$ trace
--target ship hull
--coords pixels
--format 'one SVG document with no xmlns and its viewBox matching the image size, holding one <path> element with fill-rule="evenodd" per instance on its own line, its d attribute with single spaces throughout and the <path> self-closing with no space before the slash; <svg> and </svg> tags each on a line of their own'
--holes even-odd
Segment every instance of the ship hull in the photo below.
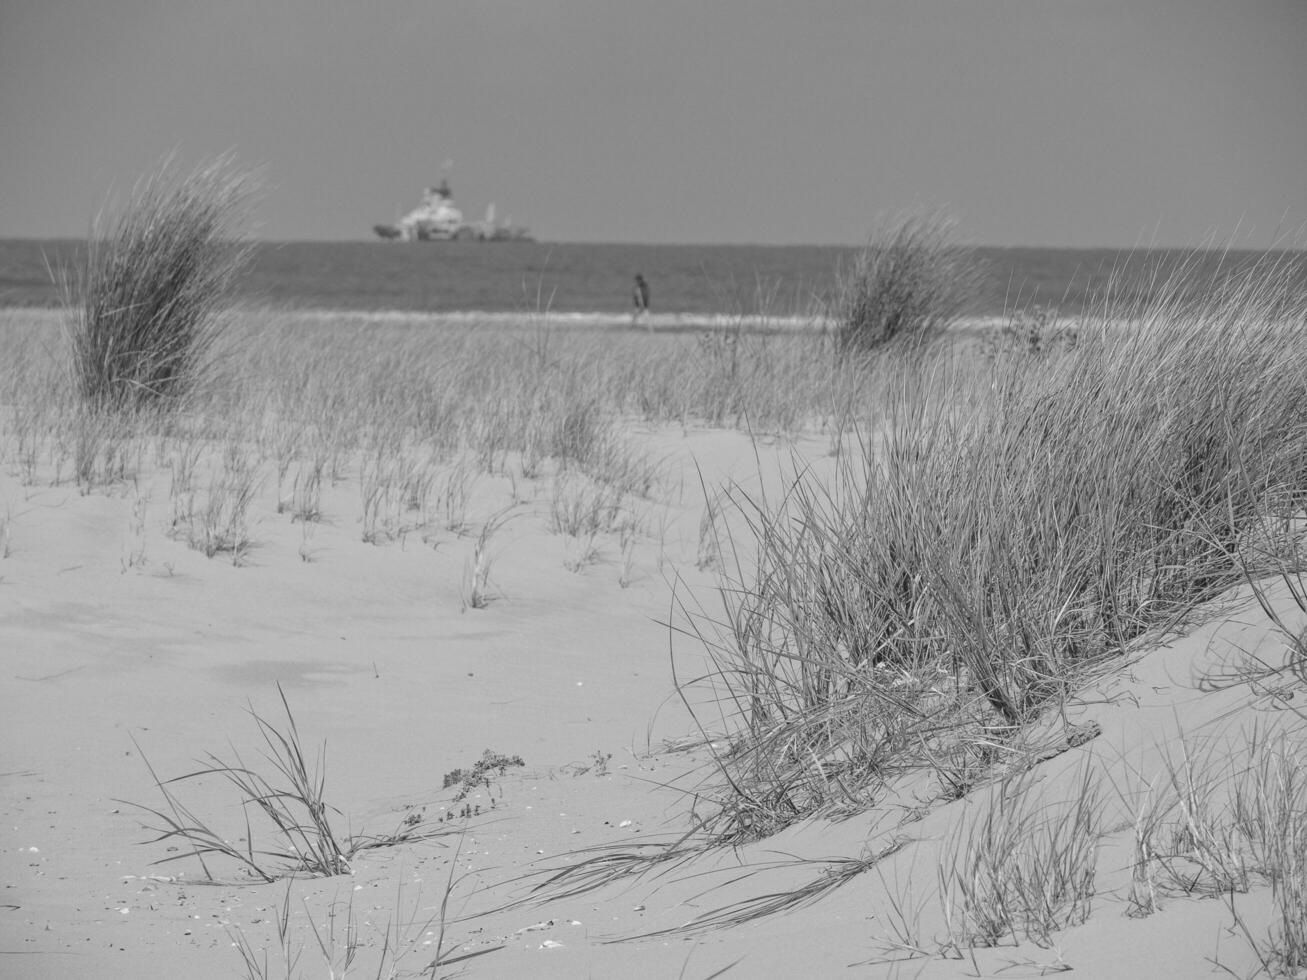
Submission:
<svg viewBox="0 0 1307 980">
<path fill-rule="evenodd" d="M 499 228 L 489 233 L 470 226 L 465 226 L 450 232 L 446 230 L 438 231 L 418 228 L 412 238 L 406 238 L 402 230 L 395 226 L 378 224 L 374 226 L 374 232 L 379 238 L 389 241 L 418 241 L 422 242 L 445 241 L 489 242 L 532 242 L 536 240 L 527 232 L 509 228 Z"/>
</svg>

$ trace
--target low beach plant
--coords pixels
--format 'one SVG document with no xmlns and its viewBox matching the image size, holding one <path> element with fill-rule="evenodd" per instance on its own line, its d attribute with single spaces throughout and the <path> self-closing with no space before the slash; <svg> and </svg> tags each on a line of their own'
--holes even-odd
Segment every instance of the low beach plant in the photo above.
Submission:
<svg viewBox="0 0 1307 980">
<path fill-rule="evenodd" d="M 521 768 L 526 764 L 519 755 L 508 755 L 487 748 L 478 760 L 469 768 L 457 768 L 445 774 L 442 781 L 442 789 L 458 788 L 452 803 L 461 803 L 472 793 L 478 789 L 490 790 L 493 776 L 504 777 L 510 768 Z"/>
<path fill-rule="evenodd" d="M 81 493 L 88 494 L 97 488 L 110 486 L 126 480 L 130 474 L 139 471 L 144 445 L 138 436 L 146 420 L 140 417 L 131 418 L 82 407 L 67 417 L 68 431 L 65 438 L 71 443 L 72 474 Z"/>
<path fill-rule="evenodd" d="M 200 459 L 206 447 L 204 441 L 196 434 L 191 434 L 187 437 L 173 439 L 168 461 L 168 465 L 171 477 L 170 496 L 174 500 L 187 497 L 194 493 L 196 474 Z"/>
<path fill-rule="evenodd" d="M 156 865 L 195 857 L 208 880 L 217 880 L 205 858 L 216 857 L 228 859 L 266 883 L 297 872 L 320 877 L 349 873 L 349 859 L 356 848 L 338 836 L 331 824 L 332 808 L 324 801 L 325 773 L 321 753 L 316 763 L 309 763 L 285 694 L 277 687 L 286 715 L 286 727 L 281 729 L 250 709 L 266 749 L 260 756 L 268 768 L 264 771 L 248 766 L 237 751 L 230 763 L 210 753 L 203 768 L 164 781 L 140 752 L 165 803 L 164 810 L 130 803 L 159 821 L 152 829 L 160 834 L 149 843 L 172 842 L 179 845 L 179 853 L 159 860 Z M 225 780 L 236 790 L 246 814 L 244 845 L 232 841 L 188 809 L 175 792 L 177 784 L 214 777 Z M 249 818 L 251 811 L 262 815 L 271 826 L 273 843 L 265 848 L 256 845 L 254 827 Z"/>
<path fill-rule="evenodd" d="M 251 546 L 249 512 L 259 487 L 258 475 L 248 460 L 241 459 L 223 467 L 210 481 L 204 506 L 189 513 L 188 544 L 211 558 L 223 553 L 229 555 L 234 565 L 242 564 Z"/>
<path fill-rule="evenodd" d="M 473 543 L 472 553 L 465 562 L 461 596 L 463 608 L 484 609 L 499 596 L 491 585 L 490 574 L 496 556 L 491 549 L 491 543 L 495 536 L 515 515 L 516 505 L 510 505 L 492 515 L 484 522 Z"/>
<path fill-rule="evenodd" d="M 553 533 L 565 535 L 572 538 L 593 540 L 597 535 L 609 533 L 617 527 L 623 515 L 621 491 L 609 485 L 599 484 L 585 477 L 562 473 L 555 479 L 552 490 L 549 515 L 549 528 Z"/>
<path fill-rule="evenodd" d="M 1307 966 L 1307 782 L 1300 764 L 1307 745 L 1300 732 L 1296 738 L 1274 738 L 1262 753 L 1254 753 L 1255 764 L 1246 778 L 1236 785 L 1232 807 L 1234 825 L 1249 843 L 1253 867 L 1271 886 L 1274 915 L 1264 941 L 1256 945 L 1275 972 L 1298 976 Z"/>
<path fill-rule="evenodd" d="M 242 869 L 255 880 L 267 883 L 294 876 L 327 877 L 350 873 L 350 860 L 360 851 L 438 837 L 447 832 L 418 820 L 404 821 L 395 833 L 378 836 L 364 834 L 340 835 L 333 825 L 333 816 L 340 813 L 325 801 L 325 743 L 311 763 L 284 691 L 277 686 L 286 721 L 282 728 L 249 708 L 264 747 L 258 764 L 248 764 L 234 747 L 230 762 L 210 753 L 201 768 L 177 777 L 162 780 L 137 743 L 136 747 L 165 803 L 161 808 L 123 801 L 153 818 L 148 828 L 159 835 L 147 843 L 169 842 L 177 853 L 154 862 L 160 864 L 196 859 L 208 881 L 224 881 L 209 864 L 216 860 Z M 235 788 L 244 814 L 244 833 L 236 841 L 194 812 L 179 798 L 179 785 L 216 778 Z M 270 838 L 267 844 L 255 843 L 260 830 Z"/>
<path fill-rule="evenodd" d="M 958 825 L 945 849 L 938 868 L 940 894 L 950 932 L 949 942 L 956 947 L 991 946 L 1025 939 L 1044 947 L 1050 945 L 1055 931 L 1087 920 L 1095 893 L 1096 857 L 1101 828 L 1101 802 L 1088 767 L 1077 784 L 1075 797 L 1064 804 L 1050 805 L 1031 792 L 1031 780 L 1026 776 L 994 787 L 977 816 Z"/>
<path fill-rule="evenodd" d="M 358 975 L 385 980 L 422 976 L 434 979 L 460 974 L 446 971 L 465 961 L 498 951 L 506 944 L 490 945 L 468 952 L 448 943 L 448 930 L 456 915 L 449 902 L 466 877 L 455 874 L 465 837 L 461 831 L 438 908 L 424 919 L 420 884 L 410 903 L 406 903 L 402 873 L 388 919 L 382 924 L 380 937 L 368 928 L 371 917 L 356 910 L 354 890 L 344 901 L 334 895 L 321 916 L 302 895 L 300 911 L 292 911 L 293 882 L 288 885 L 280 905 L 273 909 L 276 941 L 261 944 L 240 927 L 227 929 L 241 961 L 245 980 L 306 980 L 311 977 L 326 977 L 336 980 Z M 300 968 L 306 954 L 310 961 L 318 960 L 317 969 Z M 425 960 L 420 970 L 415 970 L 409 961 Z"/>
<path fill-rule="evenodd" d="M 1146 915 L 1158 910 L 1166 900 L 1194 895 L 1229 899 L 1239 932 L 1251 944 L 1267 975 L 1298 976 L 1307 964 L 1307 787 L 1299 764 L 1307 745 L 1302 720 L 1289 713 L 1241 730 L 1220 730 L 1201 738 L 1181 733 L 1164 761 L 1163 770 L 1137 790 L 1131 915 Z M 1233 897 L 1259 887 L 1270 888 L 1272 917 L 1264 934 L 1257 937 L 1239 913 Z"/>
<path fill-rule="evenodd" d="M 321 494 L 326 461 L 321 455 L 301 463 L 293 480 L 290 505 L 292 520 L 307 524 L 319 522 L 322 518 Z"/>
<path fill-rule="evenodd" d="M 468 510 L 476 480 L 476 474 L 470 460 L 465 457 L 459 457 L 446 467 L 443 478 L 438 485 L 433 484 L 433 491 L 436 495 L 436 508 L 445 529 L 459 535 L 466 529 L 468 522 Z"/>
</svg>

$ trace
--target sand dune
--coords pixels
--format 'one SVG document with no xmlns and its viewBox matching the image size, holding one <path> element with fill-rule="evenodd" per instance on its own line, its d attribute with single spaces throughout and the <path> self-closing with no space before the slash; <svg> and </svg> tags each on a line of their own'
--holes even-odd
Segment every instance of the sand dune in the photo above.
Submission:
<svg viewBox="0 0 1307 980">
<path fill-rule="evenodd" d="M 711 554 L 707 507 L 723 487 L 774 500 L 798 471 L 826 480 L 836 465 L 830 432 L 768 436 L 694 423 L 623 422 L 623 442 L 658 467 L 653 487 L 622 499 L 639 524 L 627 534 L 616 523 L 588 537 L 558 533 L 559 470 L 468 470 L 458 521 L 436 491 L 420 515 L 367 510 L 368 451 L 346 454 L 323 482 L 312 519 L 296 518 L 295 468 L 279 478 L 273 456 L 246 444 L 256 474 L 241 547 L 207 556 L 177 509 L 177 460 L 192 450 L 199 473 L 224 473 L 224 441 L 139 441 L 118 476 L 81 486 L 49 446 L 32 468 L 22 465 L 20 404 L 11 402 L 0 491 L 1 795 L 3 828 L 0 970 L 12 977 L 222 978 L 249 974 L 239 947 L 266 952 L 269 976 L 380 975 L 419 975 L 444 947 L 445 975 L 500 977 L 1036 976 L 1067 969 L 1088 977 L 1254 975 L 1274 909 L 1264 876 L 1223 895 L 1191 860 L 1169 856 L 1197 875 L 1190 895 L 1158 867 L 1140 867 L 1137 846 L 1150 809 L 1192 774 L 1193 791 L 1156 819 L 1180 827 L 1209 787 L 1211 813 L 1259 744 L 1296 721 L 1297 689 L 1240 684 L 1209 691 L 1202 681 L 1251 653 L 1279 659 L 1284 642 L 1244 584 L 1195 609 L 1182 630 L 1144 636 L 996 755 L 993 767 L 950 802 L 923 776 L 902 780 L 861 813 L 806 818 L 763 840 L 695 851 L 659 866 L 638 859 L 693 832 L 709 808 L 730 707 L 703 697 L 688 711 L 674 685 L 713 669 L 703 644 L 685 632 L 687 610 L 720 616 L 719 573 L 747 553 Z M 268 770 L 256 717 L 285 730 L 281 688 L 306 750 L 322 751 L 329 819 L 340 835 L 414 836 L 354 854 L 348 875 L 257 883 L 232 862 L 210 860 L 220 882 L 209 882 L 181 839 L 147 843 L 160 820 L 134 804 L 167 810 L 149 767 L 164 781 L 196 771 L 211 756 Z M 944 872 L 965 866 L 985 819 L 1025 806 L 1024 842 L 1090 813 L 1093 880 L 1062 927 L 1001 937 L 990 949 L 958 943 L 959 883 Z M 189 809 L 240 842 L 246 818 L 229 782 L 211 777 L 171 784 Z M 1289 623 L 1300 615 L 1281 583 L 1268 582 L 1268 599 Z M 472 786 L 447 774 L 470 771 L 488 750 L 499 762 Z M 717 506 L 717 520 L 746 548 L 741 517 Z M 448 495 L 454 459 L 432 469 Z"/>
</svg>

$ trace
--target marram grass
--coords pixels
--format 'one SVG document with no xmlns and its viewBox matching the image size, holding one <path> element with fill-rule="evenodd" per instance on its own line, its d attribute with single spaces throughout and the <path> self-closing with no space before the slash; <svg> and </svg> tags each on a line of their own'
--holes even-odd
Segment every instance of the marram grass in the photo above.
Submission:
<svg viewBox="0 0 1307 980">
<path fill-rule="evenodd" d="M 234 282 L 249 258 L 249 246 L 234 238 L 257 184 L 250 173 L 240 170 L 230 156 L 222 156 L 182 174 L 170 159 L 137 185 L 126 205 L 117 213 L 102 214 L 95 222 L 77 271 L 63 274 L 74 383 L 83 401 L 92 408 L 122 411 L 179 399 L 196 389 L 212 366 L 211 357 L 223 314 L 229 307 Z"/>
</svg>

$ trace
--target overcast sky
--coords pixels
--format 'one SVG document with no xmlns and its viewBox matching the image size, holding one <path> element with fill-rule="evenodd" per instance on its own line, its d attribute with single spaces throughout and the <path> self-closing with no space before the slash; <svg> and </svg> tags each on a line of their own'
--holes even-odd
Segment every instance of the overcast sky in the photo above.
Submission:
<svg viewBox="0 0 1307 980">
<path fill-rule="evenodd" d="M 267 173 L 256 233 L 271 239 L 362 238 L 412 205 L 449 158 L 456 201 L 475 218 L 489 202 L 548 241 L 850 243 L 862 241 L 879 215 L 922 206 L 949 208 L 976 243 L 1047 245 L 1193 245 L 1212 239 L 1264 246 L 1307 227 L 1307 0 L 843 0 L 649 0 L 483 0 L 0 0 L 0 237 L 78 236 L 111 189 L 122 190 L 170 149 L 189 162 L 228 149 Z"/>
</svg>

